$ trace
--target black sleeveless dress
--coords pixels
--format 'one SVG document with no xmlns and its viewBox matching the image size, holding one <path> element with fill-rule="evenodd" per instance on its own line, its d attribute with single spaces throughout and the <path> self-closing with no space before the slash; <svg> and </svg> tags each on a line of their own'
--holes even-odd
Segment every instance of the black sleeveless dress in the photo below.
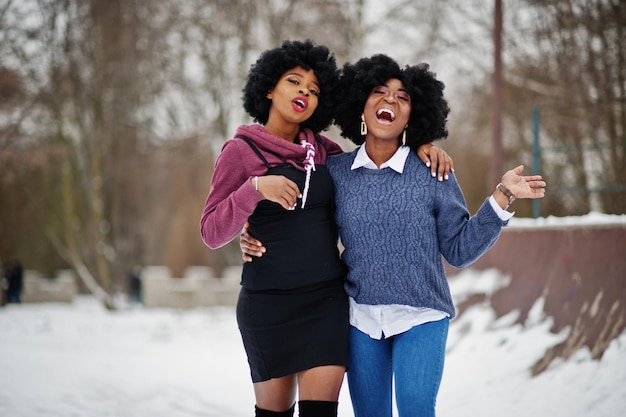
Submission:
<svg viewBox="0 0 626 417">
<path fill-rule="evenodd" d="M 299 200 L 295 210 L 289 211 L 268 200 L 261 201 L 249 219 L 249 233 L 263 243 L 268 251 L 261 257 L 244 264 L 241 289 L 237 306 L 237 320 L 250 366 L 253 383 L 292 374 L 319 366 L 330 365 L 347 366 L 347 350 L 349 323 L 349 304 L 343 286 L 347 270 L 340 258 L 337 246 L 337 229 L 334 219 L 334 186 L 326 165 L 318 165 L 311 175 L 309 191 L 304 210 Z M 266 175 L 282 175 L 297 183 L 300 190 L 304 189 L 305 173 L 287 164 L 271 166 L 250 140 L 244 138 L 269 169 Z"/>
</svg>

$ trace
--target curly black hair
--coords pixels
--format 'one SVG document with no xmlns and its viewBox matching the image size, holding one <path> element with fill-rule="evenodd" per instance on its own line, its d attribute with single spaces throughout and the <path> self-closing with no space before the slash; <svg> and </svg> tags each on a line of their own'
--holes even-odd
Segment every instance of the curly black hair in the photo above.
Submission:
<svg viewBox="0 0 626 417">
<path fill-rule="evenodd" d="M 388 80 L 392 78 L 400 80 L 410 95 L 412 104 L 407 131 L 406 145 L 415 150 L 424 144 L 447 137 L 447 117 L 450 111 L 447 102 L 443 96 L 444 85 L 430 69 L 429 65 L 425 63 L 402 68 L 391 58 L 381 53 L 368 58 L 362 58 L 354 64 L 345 64 L 341 75 L 336 94 L 335 123 L 341 128 L 341 135 L 358 145 L 364 144 L 365 137 L 360 134 L 361 115 L 368 97 L 374 88 L 384 84 Z"/>
<path fill-rule="evenodd" d="M 253 118 L 257 122 L 264 125 L 268 120 L 271 100 L 266 97 L 268 92 L 275 87 L 281 76 L 290 69 L 300 66 L 306 70 L 313 70 L 320 84 L 320 94 L 317 108 L 311 117 L 301 124 L 301 128 L 308 128 L 317 133 L 329 127 L 333 119 L 334 97 L 333 92 L 339 79 L 339 73 L 334 56 L 325 45 L 316 45 L 310 40 L 303 41 L 284 41 L 281 47 L 268 50 L 262 53 L 256 63 L 251 66 L 243 92 L 243 102 L 244 108 Z"/>
</svg>

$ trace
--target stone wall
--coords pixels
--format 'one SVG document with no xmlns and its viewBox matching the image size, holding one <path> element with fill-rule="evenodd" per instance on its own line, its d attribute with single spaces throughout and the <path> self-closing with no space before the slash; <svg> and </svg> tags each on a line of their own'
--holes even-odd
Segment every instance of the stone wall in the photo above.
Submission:
<svg viewBox="0 0 626 417">
<path fill-rule="evenodd" d="M 185 271 L 184 277 L 172 277 L 169 268 L 164 266 L 147 266 L 141 270 L 141 300 L 144 306 L 150 308 L 175 308 L 188 309 L 198 307 L 206 307 L 224 305 L 235 306 L 238 297 L 240 286 L 241 266 L 226 268 L 222 277 L 215 277 L 210 267 L 196 266 L 190 266 Z M 78 292 L 76 277 L 72 270 L 60 270 L 54 278 L 43 277 L 38 271 L 24 269 L 23 287 L 21 295 L 21 302 L 26 303 L 53 302 L 71 303 Z"/>
<path fill-rule="evenodd" d="M 148 308 L 181 308 L 185 309 L 197 307 L 205 307 L 223 305 L 235 305 L 238 297 L 240 286 L 241 266 L 226 268 L 222 277 L 215 277 L 210 267 L 192 266 L 187 268 L 183 277 L 179 278 L 172 277 L 169 268 L 162 266 L 147 266 L 142 269 L 141 275 L 142 301 L 144 306 Z"/>
<path fill-rule="evenodd" d="M 457 314 L 461 314 L 474 303 L 489 303 L 499 318 L 511 312 L 519 312 L 517 323 L 524 324 L 532 307 L 538 302 L 543 303 L 543 314 L 554 322 L 551 331 L 558 333 L 565 329 L 568 333 L 567 338 L 547 351 L 544 357 L 533 366 L 533 373 L 541 373 L 557 357 L 568 358 L 579 349 L 588 348 L 593 358 L 599 359 L 613 339 L 620 336 L 626 328 L 626 222 L 617 224 L 575 225 L 556 227 L 540 227 L 506 228 L 497 242 L 489 251 L 469 268 L 480 270 L 494 268 L 511 277 L 510 284 L 489 296 L 477 294 L 470 300 L 457 306 Z M 448 266 L 448 275 L 453 276 L 456 271 Z"/>
<path fill-rule="evenodd" d="M 48 302 L 58 302 L 67 303 L 72 302 L 77 292 L 76 280 L 74 274 L 71 270 L 61 270 L 57 272 L 57 276 L 51 279 L 42 277 L 39 272 L 31 270 L 25 270 L 23 278 L 23 287 L 21 295 L 21 302 L 27 303 Z"/>
</svg>

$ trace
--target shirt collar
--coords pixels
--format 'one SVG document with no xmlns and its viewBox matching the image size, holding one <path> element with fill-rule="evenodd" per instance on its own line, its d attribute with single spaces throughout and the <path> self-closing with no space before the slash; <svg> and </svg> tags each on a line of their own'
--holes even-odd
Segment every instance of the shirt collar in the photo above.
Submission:
<svg viewBox="0 0 626 417">
<path fill-rule="evenodd" d="M 380 169 L 388 167 L 399 173 L 402 173 L 407 158 L 410 152 L 410 148 L 406 146 L 400 146 L 398 149 L 390 159 L 381 165 Z M 358 149 L 357 154 L 351 167 L 352 170 L 362 167 L 369 169 L 379 169 L 366 153 L 365 148 L 366 144 L 365 143 Z"/>
</svg>

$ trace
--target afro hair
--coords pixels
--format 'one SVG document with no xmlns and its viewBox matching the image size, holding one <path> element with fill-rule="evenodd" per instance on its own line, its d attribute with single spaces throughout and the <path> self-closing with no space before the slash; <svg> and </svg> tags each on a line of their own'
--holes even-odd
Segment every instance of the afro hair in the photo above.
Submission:
<svg viewBox="0 0 626 417">
<path fill-rule="evenodd" d="M 333 92 L 338 81 L 339 73 L 335 59 L 327 47 L 320 45 L 316 45 L 310 40 L 304 41 L 284 41 L 281 47 L 268 50 L 262 53 L 256 63 L 251 66 L 243 92 L 243 102 L 244 108 L 256 122 L 265 125 L 268 120 L 271 100 L 266 97 L 268 92 L 273 89 L 283 74 L 289 70 L 299 66 L 306 70 L 312 70 L 318 79 L 320 86 L 320 94 L 317 108 L 311 117 L 301 124 L 301 128 L 308 128 L 316 133 L 328 128 L 333 119 L 334 97 Z"/>
<path fill-rule="evenodd" d="M 385 55 L 379 54 L 368 58 L 362 58 L 354 64 L 345 64 L 337 89 L 335 112 L 335 123 L 341 128 L 341 135 L 358 145 L 364 144 L 365 138 L 360 132 L 361 115 L 368 97 L 374 88 L 385 84 L 388 79 L 397 79 L 401 81 L 411 97 L 411 111 L 408 124 L 406 145 L 415 150 L 420 146 L 438 139 L 447 137 L 447 117 L 449 113 L 449 107 L 443 96 L 444 84 L 436 79 L 436 75 L 430 71 L 429 65 L 425 63 L 401 69 L 393 59 Z"/>
</svg>

